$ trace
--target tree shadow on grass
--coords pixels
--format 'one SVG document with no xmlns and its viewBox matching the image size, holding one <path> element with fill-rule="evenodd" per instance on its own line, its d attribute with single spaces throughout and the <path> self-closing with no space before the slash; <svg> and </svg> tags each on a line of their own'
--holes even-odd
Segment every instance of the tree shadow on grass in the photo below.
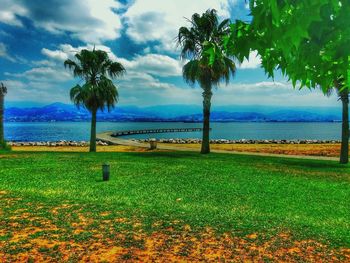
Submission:
<svg viewBox="0 0 350 263">
<path fill-rule="evenodd" d="M 199 153 L 191 152 L 143 152 L 139 153 L 129 152 L 123 154 L 128 155 L 135 157 L 144 158 L 172 158 L 176 159 L 187 158 L 198 158 L 202 157 Z"/>
<path fill-rule="evenodd" d="M 102 179 L 95 179 L 96 184 L 97 183 L 102 183 L 107 182 L 109 181 L 105 181 Z"/>
<path fill-rule="evenodd" d="M 277 159 L 276 161 L 277 165 L 278 163 L 282 165 L 295 167 L 299 167 L 309 169 L 321 169 L 342 170 L 349 170 L 350 166 L 348 165 L 344 165 L 340 164 L 336 161 L 331 161 L 315 160 L 299 159 L 295 159 L 289 158 L 291 159 L 282 158 L 284 159 Z"/>
</svg>

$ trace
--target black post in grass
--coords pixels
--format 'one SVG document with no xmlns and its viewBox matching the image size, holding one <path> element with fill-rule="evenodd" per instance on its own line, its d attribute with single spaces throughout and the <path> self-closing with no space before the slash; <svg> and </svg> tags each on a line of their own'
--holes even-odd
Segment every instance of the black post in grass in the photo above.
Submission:
<svg viewBox="0 0 350 263">
<path fill-rule="evenodd" d="M 157 149 L 157 139 L 153 138 L 149 140 L 150 144 L 150 150 L 154 150 Z"/>
<path fill-rule="evenodd" d="M 108 164 L 104 164 L 102 165 L 103 177 L 103 181 L 109 181 L 110 173 L 110 165 Z"/>
</svg>

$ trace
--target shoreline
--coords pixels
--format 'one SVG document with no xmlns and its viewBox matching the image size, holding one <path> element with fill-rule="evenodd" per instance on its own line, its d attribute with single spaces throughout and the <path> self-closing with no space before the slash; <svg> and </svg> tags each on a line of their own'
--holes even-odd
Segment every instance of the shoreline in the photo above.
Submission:
<svg viewBox="0 0 350 263">
<path fill-rule="evenodd" d="M 59 141 L 36 141 L 38 142 L 32 141 L 11 141 L 7 142 L 8 145 L 13 146 L 38 146 L 57 147 L 67 146 L 74 147 L 85 147 L 89 146 L 89 142 L 85 141 L 71 141 L 61 140 Z M 97 146 L 106 146 L 113 145 L 106 142 L 100 141 L 102 140 L 97 140 L 96 143 Z"/>
<path fill-rule="evenodd" d="M 242 139 L 238 140 L 216 139 L 210 140 L 210 144 L 249 144 L 247 145 L 262 144 L 275 145 L 281 144 L 285 145 L 312 144 L 320 144 L 318 145 L 327 144 L 339 144 L 342 142 L 339 140 L 254 140 Z M 42 146 L 57 147 L 59 146 L 84 147 L 89 145 L 89 142 L 83 141 L 59 140 L 61 141 L 10 141 L 7 143 L 11 146 Z M 201 144 L 202 140 L 200 139 L 187 139 L 172 138 L 168 139 L 156 139 L 158 143 L 167 144 Z M 148 143 L 153 140 L 156 140 L 153 138 L 148 139 L 125 139 L 133 142 L 140 143 Z M 116 145 L 112 143 L 104 140 L 97 139 L 96 144 L 99 146 L 105 146 Z"/>
<path fill-rule="evenodd" d="M 247 120 L 211 120 L 211 123 L 341 123 L 343 120 L 321 120 L 323 121 L 315 120 L 288 120 L 284 121 L 264 120 L 259 121 Z M 128 120 L 130 119 L 124 120 L 109 120 L 98 120 L 97 123 L 154 123 L 175 123 L 198 124 L 202 124 L 203 120 L 196 121 L 174 120 Z M 3 120 L 7 123 L 89 123 L 90 125 L 91 119 L 81 120 L 30 120 L 26 121 L 24 120 L 20 121 L 16 120 L 7 120 Z"/>
<path fill-rule="evenodd" d="M 249 139 L 232 140 L 224 139 L 211 139 L 210 142 L 212 144 L 337 144 L 342 142 L 339 140 L 307 140 L 309 139 L 301 140 L 284 140 L 286 139 L 281 140 L 267 139 L 262 140 L 262 139 L 257 140 Z M 168 139 L 156 139 L 158 143 L 171 144 L 201 144 L 202 140 L 200 139 L 185 139 L 172 138 Z M 129 139 L 132 141 L 143 143 L 148 143 L 153 140 L 153 137 L 148 139 Z"/>
</svg>

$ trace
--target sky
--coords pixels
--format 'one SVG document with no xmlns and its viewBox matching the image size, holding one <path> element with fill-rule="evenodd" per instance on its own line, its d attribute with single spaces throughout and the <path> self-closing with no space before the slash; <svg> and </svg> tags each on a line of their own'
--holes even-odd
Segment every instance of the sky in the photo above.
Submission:
<svg viewBox="0 0 350 263">
<path fill-rule="evenodd" d="M 202 100 L 200 87 L 189 87 L 182 79 L 182 67 L 184 63 L 181 59 L 174 40 L 180 27 L 189 25 L 185 18 L 189 18 L 195 13 L 202 13 L 209 9 L 216 9 L 221 19 L 225 18 L 249 20 L 249 10 L 244 0 L 81 0 L 47 0 L 43 1 L 23 0 L 0 0 L 0 79 L 8 88 L 7 100 L 12 102 L 49 104 L 55 102 L 69 103 L 69 89 L 82 81 L 75 79 L 68 70 L 64 68 L 63 63 L 66 59 L 73 58 L 79 50 L 96 48 L 108 52 L 110 58 L 123 64 L 127 71 L 126 75 L 114 81 L 119 91 L 119 105 L 133 105 L 140 106 L 180 104 L 201 105 Z M 219 105 L 317 106 L 339 106 L 336 96 L 326 97 L 318 90 L 314 91 L 294 89 L 287 79 L 279 74 L 274 80 L 267 78 L 260 66 L 259 57 L 252 53 L 249 60 L 237 65 L 237 74 L 228 85 L 222 84 L 214 91 L 213 104 Z"/>
</svg>

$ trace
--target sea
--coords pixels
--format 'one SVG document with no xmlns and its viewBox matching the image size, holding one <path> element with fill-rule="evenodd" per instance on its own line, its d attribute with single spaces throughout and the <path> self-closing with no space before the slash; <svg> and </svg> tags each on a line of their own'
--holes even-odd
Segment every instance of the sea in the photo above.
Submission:
<svg viewBox="0 0 350 263">
<path fill-rule="evenodd" d="M 235 122 L 221 123 L 213 122 L 211 125 L 212 130 L 210 135 L 211 139 L 223 139 L 240 140 L 240 139 L 271 140 L 340 140 L 341 136 L 341 123 L 333 122 L 322 123 L 320 122 L 295 122 L 291 123 L 285 122 L 281 123 L 255 122 Z M 90 134 L 90 122 L 36 122 L 32 123 L 28 122 L 13 122 L 11 123 L 5 123 L 5 138 L 9 141 L 24 141 L 41 142 L 66 140 L 67 141 L 88 141 Z M 131 130 L 163 128 L 194 128 L 201 127 L 202 123 L 164 122 L 97 122 L 97 132 Z M 171 133 L 149 134 L 126 136 L 124 138 L 146 139 L 149 138 L 165 139 L 174 138 L 201 138 L 201 132 L 182 132 L 180 133 Z"/>
</svg>

